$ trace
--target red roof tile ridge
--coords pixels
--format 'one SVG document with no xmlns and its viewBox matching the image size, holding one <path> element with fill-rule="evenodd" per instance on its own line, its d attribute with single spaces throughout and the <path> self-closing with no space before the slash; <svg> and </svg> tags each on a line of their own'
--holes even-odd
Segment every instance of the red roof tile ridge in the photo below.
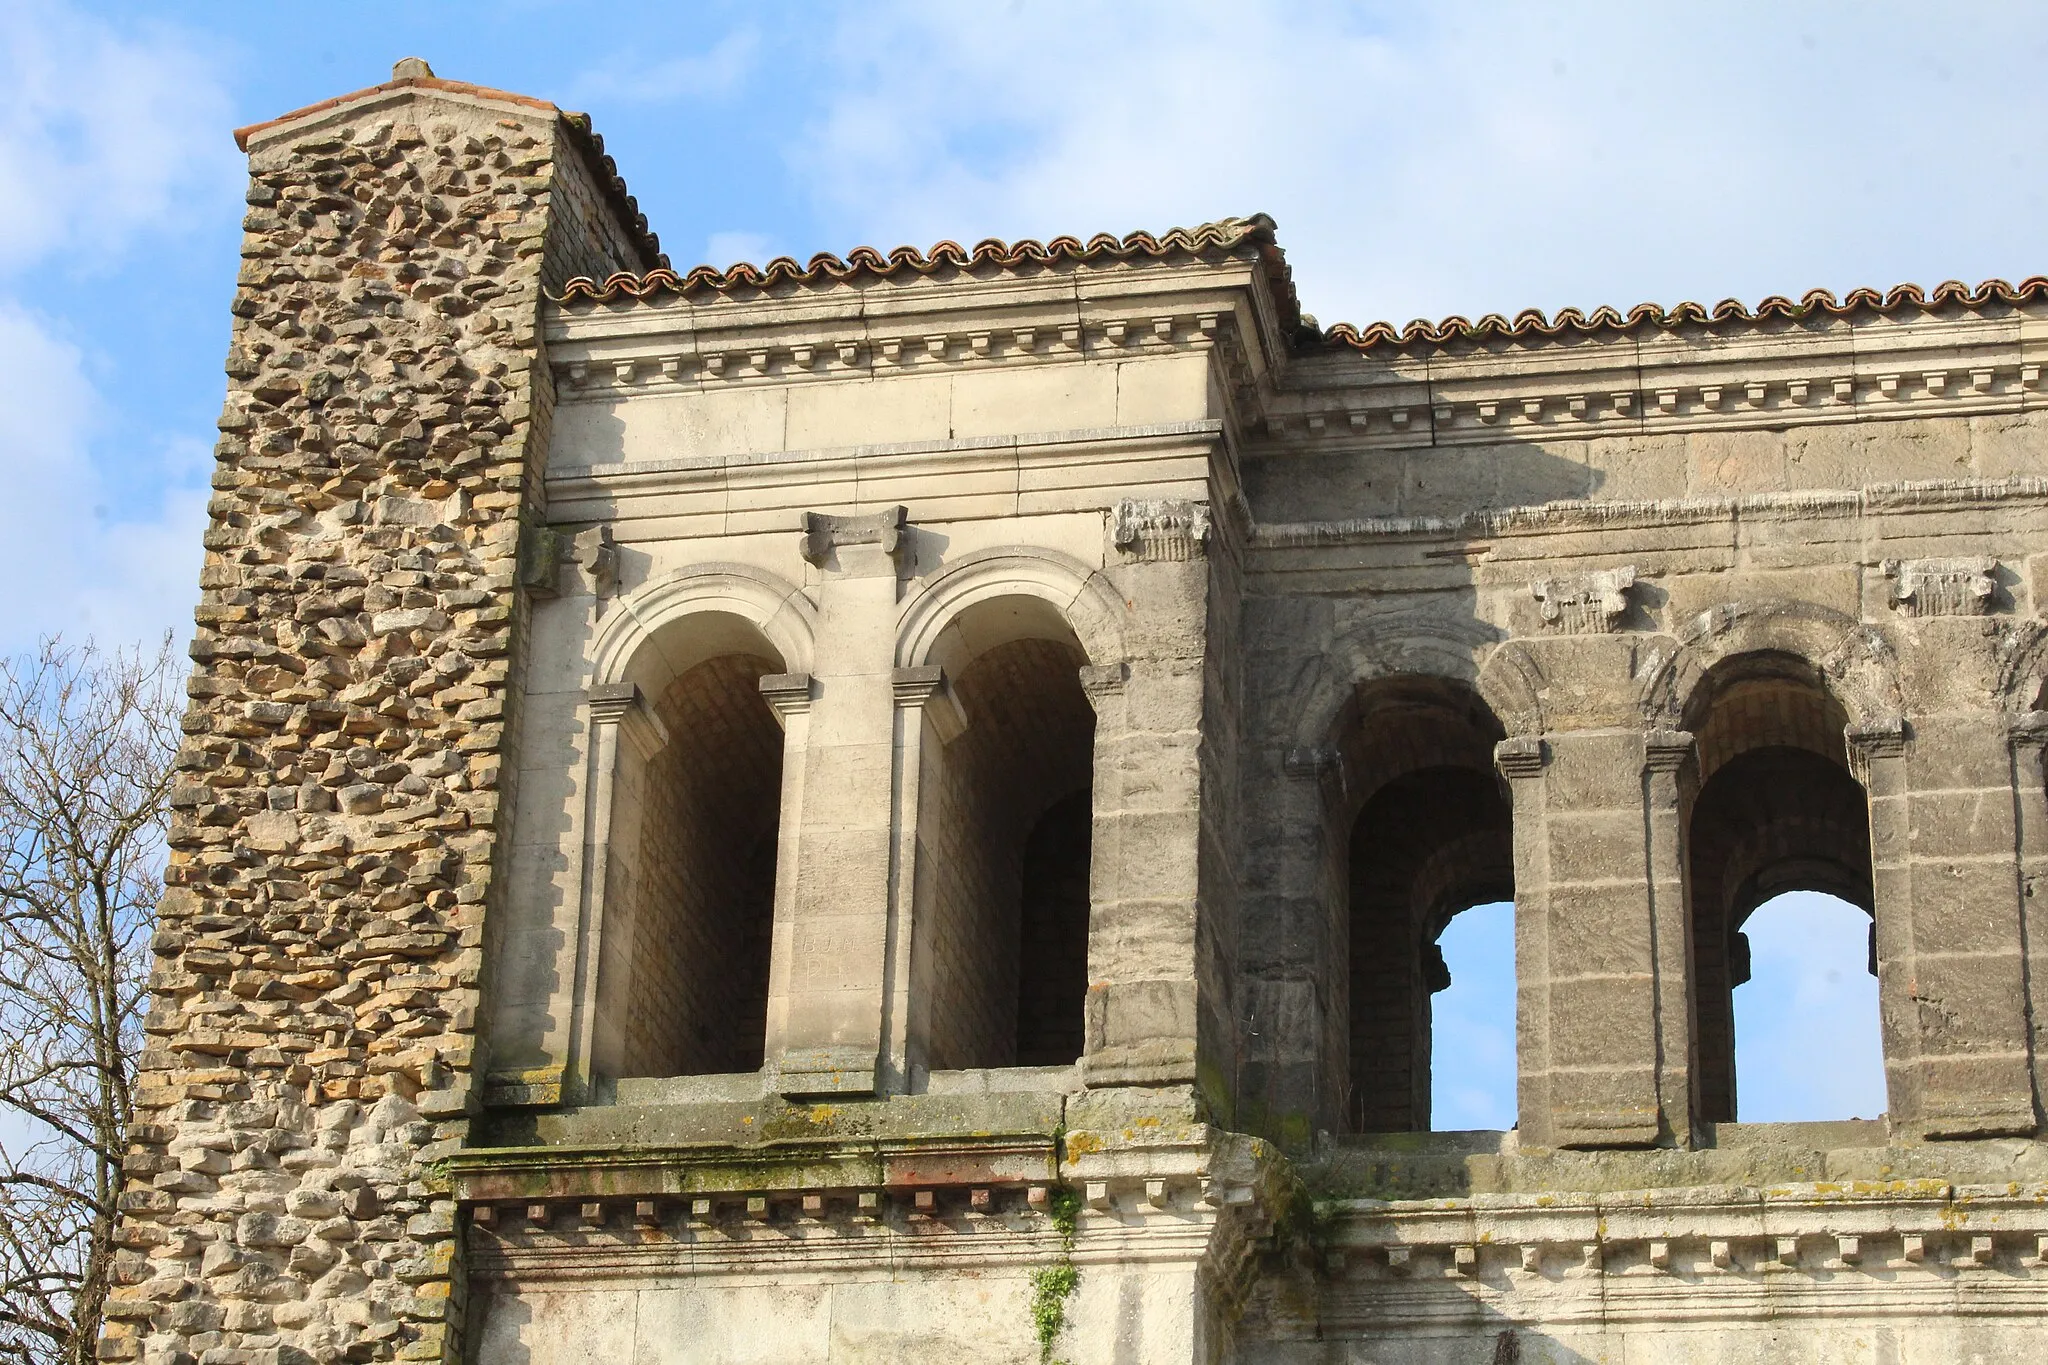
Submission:
<svg viewBox="0 0 2048 1365">
<path fill-rule="evenodd" d="M 239 149 L 246 151 L 252 138 L 270 129 L 386 92 L 409 88 L 425 89 L 508 103 L 545 113 L 566 116 L 564 111 L 550 101 L 484 86 L 427 75 L 398 77 L 382 83 L 316 102 L 276 117 L 236 129 L 233 135 Z"/>
<path fill-rule="evenodd" d="M 1796 301 L 1781 295 L 1768 296 L 1753 308 L 1729 298 L 1710 307 L 1689 300 L 1668 308 L 1652 303 L 1640 303 L 1624 313 L 1609 305 L 1586 312 L 1568 307 L 1549 317 L 1536 308 L 1522 311 L 1511 320 L 1499 314 L 1488 314 L 1475 321 L 1456 315 L 1434 322 L 1421 318 L 1400 327 L 1386 320 L 1365 325 L 1338 323 L 1322 331 L 1324 344 L 1349 346 L 1359 351 L 1494 340 L 1528 342 L 1599 336 L 1602 332 L 1626 335 L 1690 324 L 1754 324 L 1772 320 L 1800 321 L 1817 316 L 1845 318 L 1864 310 L 1881 316 L 1912 310 L 1930 310 L 1947 305 L 1969 308 L 2048 301 L 2048 276 L 2034 275 L 2016 284 L 1990 278 L 1974 287 L 1953 279 L 1926 290 L 1909 282 L 1884 290 L 1860 287 L 1839 298 L 1826 289 L 1811 290 Z"/>
<path fill-rule="evenodd" d="M 791 257 L 777 257 L 760 266 L 742 262 L 723 269 L 704 264 L 681 273 L 665 267 L 638 274 L 619 272 L 601 281 L 588 277 L 571 278 L 554 297 L 558 302 L 610 302 L 622 296 L 644 300 L 665 293 L 725 292 L 780 284 L 837 284 L 864 275 L 878 278 L 988 267 L 1000 269 L 1138 259 L 1161 260 L 1177 255 L 1200 256 L 1233 252 L 1247 246 L 1257 248 L 1281 302 L 1284 324 L 1292 326 L 1299 314 L 1285 260 L 1276 243 L 1276 224 L 1263 213 L 1155 233 L 1098 234 L 1086 240 L 1064 235 L 1046 241 L 985 239 L 968 249 L 948 239 L 924 251 L 903 245 L 885 253 L 863 245 L 843 257 L 821 252 L 804 265 Z"/>
</svg>

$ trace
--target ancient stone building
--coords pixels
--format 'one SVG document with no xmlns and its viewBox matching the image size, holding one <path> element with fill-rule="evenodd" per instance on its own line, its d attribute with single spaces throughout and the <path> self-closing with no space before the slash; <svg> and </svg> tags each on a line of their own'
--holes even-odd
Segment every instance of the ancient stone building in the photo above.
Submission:
<svg viewBox="0 0 2048 1365">
<path fill-rule="evenodd" d="M 583 117 L 404 64 L 390 82 L 242 131 L 251 184 L 176 814 L 105 1359 L 149 1362 L 1040 1361 L 1107 1362 L 1935 1362 L 2034 1358 L 2048 1320 L 2048 1152 L 2044 1152 L 2048 681 L 2048 282 L 1427 325 L 1320 328 L 1302 312 L 1271 222 L 1256 217 L 1172 232 L 672 272 Z M 1828 891 L 1871 912 L 1890 1108 L 1881 1120 L 1739 1123 L 1731 1007 L 1750 910 L 1788 887 Z M 1520 1122 L 1512 1132 L 1429 1133 L 1429 1000 L 1450 915 L 1514 899 Z"/>
</svg>

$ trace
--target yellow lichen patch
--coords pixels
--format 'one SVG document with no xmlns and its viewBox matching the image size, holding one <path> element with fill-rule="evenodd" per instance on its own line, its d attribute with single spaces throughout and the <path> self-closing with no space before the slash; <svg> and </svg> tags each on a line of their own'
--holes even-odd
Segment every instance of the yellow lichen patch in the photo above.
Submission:
<svg viewBox="0 0 2048 1365">
<path fill-rule="evenodd" d="M 1104 1145 L 1100 1138 L 1090 1132 L 1077 1132 L 1066 1135 L 1066 1151 L 1069 1159 L 1101 1151 Z"/>
</svg>

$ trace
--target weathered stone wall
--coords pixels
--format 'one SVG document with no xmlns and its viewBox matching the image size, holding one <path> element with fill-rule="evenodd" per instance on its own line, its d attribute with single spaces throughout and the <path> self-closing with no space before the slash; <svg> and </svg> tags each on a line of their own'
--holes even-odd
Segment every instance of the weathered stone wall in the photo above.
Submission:
<svg viewBox="0 0 2048 1365">
<path fill-rule="evenodd" d="M 562 187 L 552 174 L 573 151 L 551 110 L 403 86 L 361 107 L 251 135 L 251 183 L 207 547 L 143 1070 L 103 1358 L 153 1360 L 441 1359 L 450 1339 L 455 1204 L 430 1164 L 463 1140 L 471 1090 L 484 911 L 491 893 L 512 659 L 521 515 L 541 453 L 531 405 L 544 251 L 553 205 L 573 199 L 589 223 L 611 212 L 590 176 Z M 641 265 L 638 249 L 584 252 L 582 264 Z"/>
<path fill-rule="evenodd" d="M 1488 325 L 1372 341 L 1305 328 L 1268 221 L 1184 233 L 586 284 L 652 251 L 587 129 L 546 105 L 415 76 L 249 133 L 255 178 L 147 1065 L 107 1353 L 113 1359 L 808 1359 L 1034 1358 L 1033 1322 L 1062 1305 L 1073 1325 L 1050 1349 L 1079 1362 L 1538 1359 L 2011 1355 L 2048 1313 L 2042 915 L 2048 498 L 2038 355 L 2048 304 L 2021 292 L 1549 331 Z M 1727 1076 L 1732 931 L 1765 887 L 1859 890 L 1872 907 L 1891 1103 L 1882 1122 L 1744 1125 Z M 1514 887 L 1521 1121 L 1510 1134 L 1370 1135 L 1425 1122 L 1430 943 L 1446 915 Z M 1014 1066 L 1019 1007 L 1036 1008 L 1024 902 L 1033 822 L 1087 784 L 1086 950 L 1078 1065 Z M 775 867 L 767 984 L 725 966 L 763 899 L 751 873 L 773 782 Z"/>
</svg>

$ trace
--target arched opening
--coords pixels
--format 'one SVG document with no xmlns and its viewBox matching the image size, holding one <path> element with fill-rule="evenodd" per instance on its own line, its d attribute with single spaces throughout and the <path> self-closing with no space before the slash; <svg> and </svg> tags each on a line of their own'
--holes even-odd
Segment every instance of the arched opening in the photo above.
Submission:
<svg viewBox="0 0 2048 1365">
<path fill-rule="evenodd" d="M 1429 1127 L 1434 1130 L 1505 1130 L 1517 1126 L 1517 1086 L 1514 909 L 1511 901 L 1497 901 L 1473 906 L 1453 917 L 1437 939 L 1447 982 L 1432 998 Z"/>
<path fill-rule="evenodd" d="M 1871 966 L 1870 914 L 1861 907 L 1819 892 L 1796 891 L 1775 896 L 1752 911 L 1742 930 L 1748 953 L 1748 978 L 1733 988 L 1737 1083 L 1742 1118 L 1751 1123 L 1878 1117 L 1886 1106 L 1877 980 Z M 1825 1065 L 1816 1065 L 1816 1040 L 1823 1040 Z"/>
<path fill-rule="evenodd" d="M 1700 1118 L 1708 1122 L 1733 1122 L 1738 1116 L 1734 990 L 1751 978 L 1753 951 L 1744 926 L 1760 906 L 1788 892 L 1821 892 L 1871 914 L 1874 908 L 1867 798 L 1848 766 L 1845 738 L 1847 715 L 1813 667 L 1794 655 L 1759 651 L 1722 662 L 1703 679 L 1686 715 L 1699 754 L 1699 786 L 1688 824 Z M 1866 962 L 1874 971 L 1874 947 Z M 1877 1028 L 1874 1009 L 1867 1026 Z"/>
<path fill-rule="evenodd" d="M 918 916 L 913 952 L 923 1064 L 929 1070 L 1073 1064 L 1082 1052 L 1088 929 L 1094 714 L 1077 674 L 1087 657 L 1059 612 L 1035 598 L 1003 598 L 969 607 L 944 631 L 932 656 L 945 670 L 960 729 L 950 737 L 927 735 L 918 827 Z"/>
<path fill-rule="evenodd" d="M 782 659 L 750 623 L 720 613 L 701 613 L 674 624 L 636 658 L 633 677 L 665 738 L 638 751 L 623 745 L 614 799 L 611 886 L 603 935 L 603 991 L 615 1033 L 608 1072 L 621 1078 L 727 1074 L 758 1070 L 763 1065 L 783 756 L 782 728 L 758 687 L 762 676 L 783 671 Z"/>
<path fill-rule="evenodd" d="M 1475 906 L 1513 899 L 1512 814 L 1491 756 L 1504 731 L 1484 702 L 1469 687 L 1439 679 L 1401 678 L 1376 681 L 1359 689 L 1345 750 L 1345 770 L 1359 801 L 1349 844 L 1350 1123 L 1356 1132 L 1427 1131 L 1432 1116 L 1432 997 L 1451 980 L 1439 941 L 1453 917 Z"/>
</svg>

